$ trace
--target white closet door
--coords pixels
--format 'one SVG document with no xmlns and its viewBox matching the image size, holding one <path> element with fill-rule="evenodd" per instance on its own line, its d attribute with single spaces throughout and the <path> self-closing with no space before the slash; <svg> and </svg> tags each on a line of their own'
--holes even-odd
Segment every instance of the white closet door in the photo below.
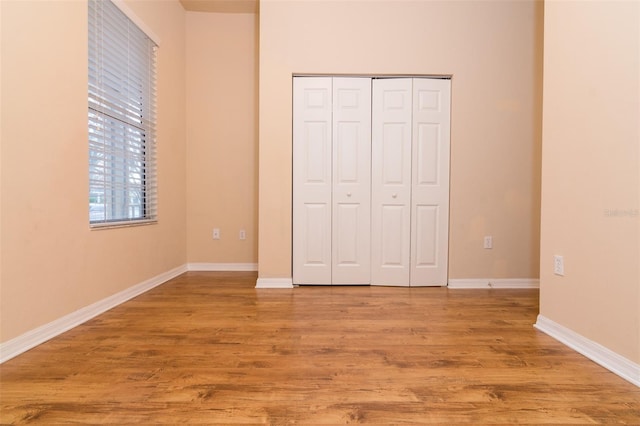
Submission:
<svg viewBox="0 0 640 426">
<path fill-rule="evenodd" d="M 333 175 L 332 266 L 332 284 L 370 284 L 370 235 L 371 213 L 370 209 L 371 171 L 371 78 L 333 78 Z"/>
<path fill-rule="evenodd" d="M 293 97 L 293 282 L 297 284 L 330 284 L 332 272 L 331 224 L 332 208 L 332 167 L 331 152 L 332 130 L 332 79 L 323 77 L 294 78 Z"/>
<path fill-rule="evenodd" d="M 372 274 L 371 285 L 387 285 L 408 286 L 410 281 L 410 229 L 411 185 L 412 79 L 408 78 L 399 79 L 373 79 L 372 133 Z"/>
<path fill-rule="evenodd" d="M 448 252 L 449 185 L 450 143 L 450 80 L 436 79 L 413 79 L 413 132 L 411 226 L 411 286 L 443 286 L 447 284 Z"/>
</svg>

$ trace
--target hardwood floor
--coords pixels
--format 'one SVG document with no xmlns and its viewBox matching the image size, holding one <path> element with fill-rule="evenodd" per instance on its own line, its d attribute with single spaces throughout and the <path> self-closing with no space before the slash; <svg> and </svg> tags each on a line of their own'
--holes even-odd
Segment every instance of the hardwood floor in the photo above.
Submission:
<svg viewBox="0 0 640 426">
<path fill-rule="evenodd" d="M 449 290 L 445 288 L 303 287 L 292 289 L 256 290 L 254 273 L 190 273 L 183 275 L 100 316 L 0 366 L 0 423 L 108 423 L 115 424 L 204 423 L 333 424 L 356 423 L 588 424 L 595 423 L 640 424 L 640 389 L 532 328 L 538 311 L 538 290 Z"/>
</svg>

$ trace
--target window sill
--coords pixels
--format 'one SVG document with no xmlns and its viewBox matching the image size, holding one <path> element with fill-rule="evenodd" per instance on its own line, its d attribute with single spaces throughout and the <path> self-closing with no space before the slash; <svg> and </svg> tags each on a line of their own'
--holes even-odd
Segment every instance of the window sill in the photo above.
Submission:
<svg viewBox="0 0 640 426">
<path fill-rule="evenodd" d="M 158 223 L 157 218 L 152 220 L 135 220 L 115 222 L 95 223 L 90 223 L 90 230 L 100 230 L 118 228 L 135 227 L 139 226 L 154 225 Z"/>
</svg>

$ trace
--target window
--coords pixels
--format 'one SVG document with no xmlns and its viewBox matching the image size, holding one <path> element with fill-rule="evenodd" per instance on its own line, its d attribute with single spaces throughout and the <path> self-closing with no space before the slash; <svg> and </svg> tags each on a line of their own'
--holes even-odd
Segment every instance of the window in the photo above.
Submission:
<svg viewBox="0 0 640 426">
<path fill-rule="evenodd" d="M 157 192 L 155 157 L 155 78 L 156 44 L 110 0 L 89 0 L 88 65 L 88 78 L 89 206 L 89 220 L 92 227 L 154 222 L 156 218 Z"/>
</svg>

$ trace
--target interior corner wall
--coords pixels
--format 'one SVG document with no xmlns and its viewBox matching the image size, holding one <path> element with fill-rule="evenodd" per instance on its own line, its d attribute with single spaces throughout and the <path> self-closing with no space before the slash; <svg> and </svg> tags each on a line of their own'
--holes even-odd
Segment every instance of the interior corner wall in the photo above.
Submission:
<svg viewBox="0 0 640 426">
<path fill-rule="evenodd" d="M 1 239 L 0 340 L 4 342 L 186 263 L 185 159 L 184 12 L 178 0 L 146 2 L 127 1 L 127 5 L 161 40 L 158 56 L 157 140 L 158 144 L 159 224 L 153 225 L 91 231 L 88 221 L 87 64 L 87 1 L 2 1 L 1 140 Z"/>
<path fill-rule="evenodd" d="M 335 74 L 452 74 L 452 98 L 449 278 L 537 278 L 539 271 L 539 217 L 543 3 L 538 1 L 383 1 L 377 2 L 264 0 L 260 2 L 259 165 L 259 275 L 263 278 L 291 278 L 292 74 L 297 73 Z M 494 249 L 484 251 L 482 242 L 485 235 L 493 235 Z"/>
<path fill-rule="evenodd" d="M 541 233 L 540 314 L 636 363 L 640 363 L 640 203 L 640 149 L 640 2 L 581 2 L 547 1 L 545 5 L 544 85 Z M 563 255 L 565 276 L 553 275 L 553 255 Z"/>
<path fill-rule="evenodd" d="M 257 105 L 255 14 L 187 12 L 186 17 L 187 167 L 187 255 L 189 263 L 257 263 Z M 220 240 L 212 240 L 213 228 L 220 228 Z M 239 230 L 246 230 L 246 240 L 239 240 Z"/>
</svg>

